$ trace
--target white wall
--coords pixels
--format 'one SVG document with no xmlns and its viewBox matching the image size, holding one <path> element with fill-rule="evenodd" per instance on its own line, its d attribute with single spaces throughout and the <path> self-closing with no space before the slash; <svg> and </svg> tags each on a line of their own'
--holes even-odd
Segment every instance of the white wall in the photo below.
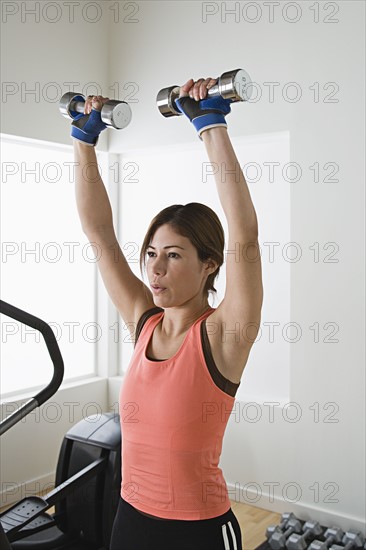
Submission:
<svg viewBox="0 0 366 550">
<path fill-rule="evenodd" d="M 217 76 L 228 69 L 247 68 L 262 95 L 260 100 L 244 105 L 234 105 L 228 118 L 229 132 L 233 138 L 285 132 L 290 133 L 290 160 L 301 165 L 302 177 L 291 188 L 291 240 L 301 247 L 302 256 L 297 263 L 291 263 L 291 308 L 289 320 L 298 323 L 302 331 L 300 341 L 289 345 L 291 370 L 282 383 L 290 387 L 290 400 L 297 407 L 276 407 L 272 423 L 259 386 L 256 399 L 263 416 L 257 423 L 231 417 L 225 438 L 222 465 L 233 498 L 277 511 L 295 511 L 304 519 L 312 517 L 327 524 L 335 523 L 344 528 L 356 527 L 364 530 L 365 513 L 364 270 L 364 58 L 364 2 L 279 2 L 271 22 L 268 2 L 226 2 L 181 2 L 120 2 L 119 22 L 113 22 L 112 2 L 99 2 L 104 16 L 98 25 L 75 18 L 74 23 L 22 23 L 16 15 L 3 26 L 3 82 L 34 82 L 99 81 L 105 87 L 118 85 L 121 99 L 129 97 L 134 116 L 128 129 L 110 134 L 110 152 L 127 154 L 130 150 L 196 141 L 194 130 L 182 116 L 166 120 L 156 110 L 155 97 L 159 88 L 202 76 Z M 67 122 L 58 115 L 55 103 L 22 103 L 19 94 L 2 103 L 2 132 L 68 143 Z M 287 83 L 294 83 L 301 96 L 297 102 L 291 102 L 296 87 Z M 202 20 L 204 9 L 218 12 Z M 319 163 L 319 182 L 314 179 L 315 163 Z M 276 83 L 272 102 L 268 83 Z M 315 7 L 319 7 L 319 22 L 314 22 Z M 276 311 L 261 323 L 276 320 Z M 224 12 L 239 7 L 235 17 Z M 116 388 L 112 383 L 110 397 L 116 397 Z M 284 262 L 282 255 L 275 253 L 275 261 Z M 237 402 L 244 411 L 245 401 Z M 297 411 L 297 422 L 290 422 Z M 256 13 L 262 17 L 253 23 Z"/>
<path fill-rule="evenodd" d="M 94 94 L 106 89 L 108 81 L 108 30 L 109 14 L 103 2 L 96 2 L 94 8 L 91 2 L 36 2 L 28 1 L 1 2 L 2 18 L 1 58 L 2 68 L 1 74 L 2 86 L 1 117 L 1 129 L 3 133 L 62 143 L 71 144 L 68 121 L 59 115 L 58 106 L 60 96 L 69 91 Z M 100 145 L 104 149 L 108 140 L 103 135 Z"/>
</svg>

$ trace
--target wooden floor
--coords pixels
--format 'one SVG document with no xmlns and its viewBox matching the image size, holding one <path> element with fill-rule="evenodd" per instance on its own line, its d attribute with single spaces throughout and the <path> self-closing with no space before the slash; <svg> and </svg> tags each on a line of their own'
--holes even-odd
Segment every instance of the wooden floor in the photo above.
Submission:
<svg viewBox="0 0 366 550">
<path fill-rule="evenodd" d="M 249 505 L 231 501 L 231 506 L 233 511 L 237 518 L 241 528 L 243 550 L 253 550 L 266 540 L 265 534 L 266 528 L 270 525 L 275 525 L 280 523 L 281 514 L 268 511 Z"/>
<path fill-rule="evenodd" d="M 266 540 L 265 533 L 267 526 L 281 523 L 280 522 L 280 514 L 268 511 L 248 505 L 231 501 L 231 507 L 239 522 L 242 533 L 242 540 L 243 550 L 255 550 L 260 544 Z M 52 508 L 47 512 L 52 514 L 54 512 L 54 508 Z M 6 509 L 4 507 L 0 512 Z"/>
</svg>

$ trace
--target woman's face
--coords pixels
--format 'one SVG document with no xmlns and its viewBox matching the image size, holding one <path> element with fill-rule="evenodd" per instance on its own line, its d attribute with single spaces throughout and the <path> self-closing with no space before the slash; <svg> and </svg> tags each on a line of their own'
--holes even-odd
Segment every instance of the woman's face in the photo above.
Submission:
<svg viewBox="0 0 366 550">
<path fill-rule="evenodd" d="M 191 243 L 189 239 L 178 234 L 168 223 L 157 229 L 146 252 L 147 256 L 146 267 L 151 290 L 156 304 L 163 308 L 183 305 L 197 298 L 201 303 L 203 291 L 207 277 L 216 269 L 211 262 L 203 263 L 199 260 L 196 248 Z M 151 285 L 157 285 L 165 290 L 156 292 Z"/>
</svg>

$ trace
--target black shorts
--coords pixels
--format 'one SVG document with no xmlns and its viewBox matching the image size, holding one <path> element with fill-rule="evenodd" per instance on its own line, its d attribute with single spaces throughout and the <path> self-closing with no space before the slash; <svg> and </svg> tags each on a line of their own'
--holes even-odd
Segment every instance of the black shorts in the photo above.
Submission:
<svg viewBox="0 0 366 550">
<path fill-rule="evenodd" d="M 142 514 L 121 497 L 113 526 L 111 539 L 110 550 L 242 550 L 241 530 L 238 521 L 231 508 L 225 513 L 217 517 L 203 520 L 173 520 L 163 521 L 148 517 Z"/>
</svg>

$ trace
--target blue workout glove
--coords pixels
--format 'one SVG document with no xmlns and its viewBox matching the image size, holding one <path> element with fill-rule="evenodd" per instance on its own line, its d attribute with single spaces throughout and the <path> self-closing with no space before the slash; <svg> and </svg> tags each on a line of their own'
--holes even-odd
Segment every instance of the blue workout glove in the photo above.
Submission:
<svg viewBox="0 0 366 550">
<path fill-rule="evenodd" d="M 208 129 L 221 126 L 227 128 L 225 117 L 231 110 L 230 104 L 232 103 L 232 99 L 225 99 L 220 96 L 215 96 L 197 101 L 187 96 L 174 100 L 177 107 L 182 113 L 188 117 L 196 129 L 202 141 L 201 133 Z"/>
<path fill-rule="evenodd" d="M 72 123 L 71 136 L 75 139 L 79 140 L 88 145 L 93 146 L 97 144 L 99 138 L 99 134 L 108 126 L 101 120 L 101 112 L 93 108 L 90 114 L 77 114 L 74 119 Z"/>
</svg>

